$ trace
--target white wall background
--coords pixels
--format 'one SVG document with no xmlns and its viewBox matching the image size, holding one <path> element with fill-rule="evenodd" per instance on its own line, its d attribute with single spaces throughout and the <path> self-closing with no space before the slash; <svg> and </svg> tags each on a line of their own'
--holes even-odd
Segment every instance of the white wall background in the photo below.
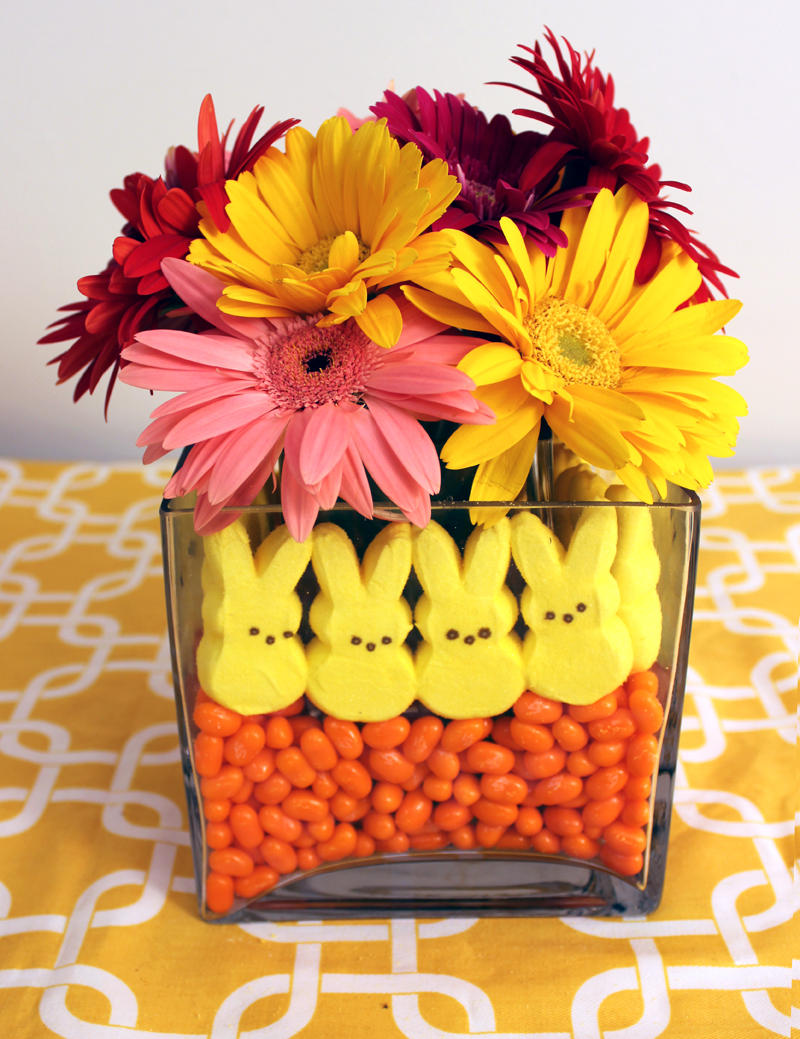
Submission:
<svg viewBox="0 0 800 1039">
<path fill-rule="evenodd" d="M 665 177 L 692 184 L 690 224 L 742 278 L 728 287 L 746 306 L 729 330 L 749 344 L 752 361 L 733 381 L 750 403 L 734 464 L 800 463 L 800 360 L 798 356 L 798 146 L 796 61 L 800 11 L 798 0 L 508 0 L 228 0 L 28 0 L 5 9 L 0 70 L 3 142 L 0 158 L 2 260 L 0 454 L 28 458 L 108 460 L 138 458 L 134 443 L 154 403 L 145 392 L 117 385 L 107 425 L 102 418 L 102 392 L 72 405 L 72 383 L 56 388 L 54 370 L 44 364 L 58 349 L 34 345 L 60 306 L 79 298 L 74 282 L 105 267 L 122 222 L 107 195 L 131 171 L 160 175 L 168 145 L 196 146 L 196 115 L 203 95 L 212 91 L 220 123 L 243 120 L 257 102 L 266 106 L 263 128 L 285 117 L 299 116 L 312 131 L 341 104 L 364 115 L 392 78 L 400 92 L 414 85 L 460 92 L 491 115 L 524 104 L 522 94 L 484 84 L 489 80 L 530 79 L 507 62 L 518 43 L 532 44 L 546 23 L 580 50 L 595 48 L 598 67 L 616 78 L 618 104 L 628 108 L 638 132 L 651 137 L 651 161 L 661 162 Z"/>
</svg>

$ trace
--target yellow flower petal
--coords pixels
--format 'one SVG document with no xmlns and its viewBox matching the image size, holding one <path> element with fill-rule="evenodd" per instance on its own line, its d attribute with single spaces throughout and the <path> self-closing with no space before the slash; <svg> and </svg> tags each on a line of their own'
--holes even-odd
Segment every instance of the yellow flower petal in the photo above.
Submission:
<svg viewBox="0 0 800 1039">
<path fill-rule="evenodd" d="M 387 348 L 395 345 L 399 339 L 402 331 L 402 315 L 395 301 L 389 295 L 380 295 L 369 301 L 362 312 L 355 315 L 355 320 L 363 332 L 371 339 L 379 345 Z"/>
<path fill-rule="evenodd" d="M 441 456 L 448 468 L 459 469 L 479 464 L 500 454 L 517 443 L 538 425 L 542 411 L 542 404 L 526 395 L 526 401 L 508 416 L 498 417 L 496 424 L 483 426 L 474 426 L 462 425 L 451 436 L 442 449 Z"/>
<path fill-rule="evenodd" d="M 509 379 L 519 374 L 522 364 L 522 360 L 518 352 L 505 344 L 497 343 L 488 343 L 472 350 L 463 358 L 458 367 L 473 379 L 477 387 Z"/>
<path fill-rule="evenodd" d="M 539 423 L 515 445 L 494 458 L 478 466 L 471 490 L 471 501 L 515 501 L 523 490 L 531 470 L 538 443 Z M 487 527 L 494 525 L 507 513 L 508 508 L 490 509 L 470 509 L 470 519 L 473 524 L 480 523 Z"/>
</svg>

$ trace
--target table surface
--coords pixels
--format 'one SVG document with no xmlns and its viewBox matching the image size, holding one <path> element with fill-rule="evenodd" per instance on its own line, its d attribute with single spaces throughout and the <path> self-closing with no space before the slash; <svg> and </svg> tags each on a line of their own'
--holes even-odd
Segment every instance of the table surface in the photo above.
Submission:
<svg viewBox="0 0 800 1039">
<path fill-rule="evenodd" d="M 210 926 L 197 917 L 169 667 L 157 513 L 164 466 L 23 463 L 0 461 L 0 990 L 0 1035 L 17 1038 L 118 1039 L 125 1037 L 304 1039 L 399 1037 L 435 1039 L 472 1034 L 560 1039 L 789 1036 L 800 549 L 800 469 L 776 468 L 722 473 L 705 494 L 698 589 L 665 895 L 660 910 L 645 919 L 458 919 Z"/>
</svg>

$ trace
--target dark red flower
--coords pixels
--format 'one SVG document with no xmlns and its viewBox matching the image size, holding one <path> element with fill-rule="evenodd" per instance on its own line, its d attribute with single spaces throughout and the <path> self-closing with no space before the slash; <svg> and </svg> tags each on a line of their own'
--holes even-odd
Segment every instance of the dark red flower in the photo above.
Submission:
<svg viewBox="0 0 800 1039">
<path fill-rule="evenodd" d="M 106 411 L 121 363 L 120 352 L 133 342 L 136 333 L 158 327 L 182 328 L 190 326 L 192 317 L 161 274 L 161 261 L 168 257 L 184 258 L 193 238 L 198 237 L 199 214 L 195 203 L 203 201 L 220 230 L 228 230 L 226 182 L 245 171 L 299 120 L 293 119 L 277 123 L 251 147 L 251 143 L 264 109 L 256 106 L 241 128 L 230 152 L 225 150 L 232 123 L 221 137 L 218 130 L 212 98 L 207 94 L 201 106 L 198 124 L 198 152 L 194 154 L 182 145 L 167 152 L 165 177 L 155 180 L 138 172 L 125 177 L 123 188 L 110 191 L 112 201 L 127 222 L 113 246 L 113 259 L 103 273 L 79 279 L 78 289 L 87 299 L 59 308 L 69 314 L 47 327 L 56 329 L 38 341 L 43 344 L 76 340 L 67 350 L 48 363 L 58 363 L 59 384 L 84 370 L 75 388 L 74 400 L 94 391 L 102 375 L 111 368 L 105 403 Z"/>
<path fill-rule="evenodd" d="M 664 188 L 692 189 L 681 182 L 661 180 L 661 168 L 654 164 L 647 167 L 649 138 L 639 139 L 626 109 L 614 107 L 614 84 L 611 76 L 605 77 L 593 64 L 593 55 L 587 55 L 584 63 L 568 41 L 564 40 L 569 58 L 568 63 L 553 32 L 547 28 L 546 37 L 554 52 L 559 72 L 554 72 L 544 59 L 538 41 L 533 48 L 520 47 L 532 57 L 514 56 L 511 61 L 531 74 L 536 80 L 538 91 L 512 83 L 502 83 L 541 101 L 550 113 L 518 108 L 514 114 L 527 116 L 552 128 L 520 175 L 520 189 L 540 192 L 554 183 L 564 186 L 584 183 L 598 188 L 607 187 L 614 191 L 627 182 L 650 207 L 650 233 L 636 274 L 640 283 L 649 280 L 658 265 L 662 239 L 674 239 L 696 262 L 705 281 L 695 298 L 699 301 L 711 298 L 708 282 L 727 296 L 719 274 L 739 277 L 734 271 L 722 265 L 714 252 L 697 238 L 668 208 L 692 215 L 690 209 L 663 196 Z"/>
<path fill-rule="evenodd" d="M 567 244 L 566 237 L 550 219 L 550 214 L 562 211 L 572 205 L 588 205 L 590 201 L 573 199 L 575 192 L 560 192 L 546 195 L 535 186 L 523 189 L 520 185 L 520 178 L 545 136 L 531 130 L 515 135 L 506 116 L 496 115 L 489 122 L 483 112 L 465 102 L 462 97 L 435 91 L 432 97 L 420 86 L 401 98 L 390 91 L 384 92 L 384 100 L 369 109 L 378 118 L 386 118 L 389 131 L 402 143 L 414 142 L 429 160 L 435 158 L 444 160 L 461 185 L 461 191 L 442 218 L 432 225 L 434 230 L 457 228 L 488 241 L 506 241 L 500 229 L 500 217 L 507 216 L 516 223 L 522 234 L 532 237 L 546 255 L 555 255 L 556 248 Z"/>
</svg>

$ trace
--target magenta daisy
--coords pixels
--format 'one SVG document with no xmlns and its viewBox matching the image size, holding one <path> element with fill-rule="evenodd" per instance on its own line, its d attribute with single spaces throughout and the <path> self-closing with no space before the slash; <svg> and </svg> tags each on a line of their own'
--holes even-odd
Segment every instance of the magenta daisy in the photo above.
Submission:
<svg viewBox="0 0 800 1039">
<path fill-rule="evenodd" d="M 148 389 L 183 391 L 153 412 L 152 421 L 136 443 L 146 448 L 144 462 L 153 461 L 173 449 L 193 445 L 184 463 L 165 487 L 166 498 L 198 491 L 194 528 L 203 535 L 222 529 L 237 517 L 222 508 L 248 506 L 272 473 L 282 452 L 281 499 L 285 520 L 294 538 L 305 541 L 320 509 L 330 508 L 340 496 L 365 517 L 374 514 L 367 472 L 410 521 L 423 527 L 431 517 L 430 496 L 439 490 L 440 468 L 436 450 L 419 420 L 445 420 L 471 424 L 492 422 L 495 414 L 473 396 L 474 381 L 454 367 L 481 339 L 441 334 L 447 326 L 425 316 L 400 297 L 396 300 L 403 313 L 403 332 L 397 345 L 387 350 L 370 340 L 353 320 L 333 326 L 318 328 L 320 315 L 263 320 L 225 315 L 215 306 L 224 285 L 207 272 L 180 260 L 166 259 L 161 267 L 172 288 L 188 306 L 218 329 L 201 335 L 169 330 L 155 330 L 137 335 L 137 342 L 124 351 L 123 382 Z"/>
</svg>

